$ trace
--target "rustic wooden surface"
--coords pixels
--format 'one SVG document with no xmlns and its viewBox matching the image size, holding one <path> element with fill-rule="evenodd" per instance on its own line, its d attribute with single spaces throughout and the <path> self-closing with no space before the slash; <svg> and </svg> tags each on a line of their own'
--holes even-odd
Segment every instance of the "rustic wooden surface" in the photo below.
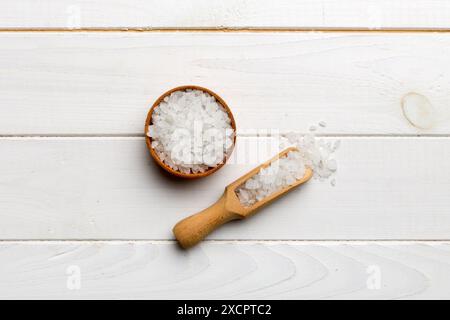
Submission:
<svg viewBox="0 0 450 320">
<path fill-rule="evenodd" d="M 0 33 L 0 40 L 5 49 L 0 51 L 0 106 L 0 133 L 12 135 L 69 135 L 142 135 L 144 122 L 149 108 L 158 97 L 167 90 L 180 85 L 195 84 L 209 88 L 219 94 L 232 109 L 238 128 L 242 130 L 271 128 L 283 131 L 297 130 L 306 132 L 312 124 L 322 120 L 328 123 L 326 133 L 343 135 L 379 134 L 414 135 L 450 134 L 450 66 L 447 61 L 450 54 L 450 33 L 390 34 L 341 32 L 337 33 L 306 33 L 188 32 L 184 33 L 150 32 L 146 33 L 102 32 L 60 33 L 7 33 Z M 430 101 L 433 118 L 430 129 L 425 130 L 411 124 L 404 116 L 401 104 L 403 96 L 412 92 L 423 95 Z"/>
<path fill-rule="evenodd" d="M 1 271 L 0 276 L 0 298 L 68 298 L 72 299 L 91 298 L 178 299 L 378 299 L 434 299 L 448 296 L 450 265 L 450 243 L 341 243 L 319 242 L 262 243 L 252 242 L 237 243 L 207 242 L 189 251 L 182 251 L 173 243 L 131 242 L 59 242 L 41 243 L 40 242 L 0 244 Z M 80 278 L 80 282 L 72 282 L 75 275 Z"/>
<path fill-rule="evenodd" d="M 20 1 L 5 0 L 0 15 L 0 298 L 270 298 L 274 299 L 337 298 L 403 299 L 408 298 L 450 298 L 450 60 L 450 4 L 446 1 L 278 1 L 276 6 L 269 1 L 125 1 Z M 176 221 L 215 202 L 227 184 L 278 152 L 276 134 L 293 130 L 303 132 L 321 120 L 328 124 L 319 133 L 329 140 L 341 139 L 335 187 L 315 179 L 249 219 L 226 225 L 193 250 L 183 251 L 176 246 L 170 231 Z M 197 84 L 214 90 L 226 100 L 235 115 L 238 128 L 237 147 L 230 162 L 216 174 L 202 180 L 188 182 L 170 179 L 153 164 L 144 143 L 143 126 L 149 106 L 164 91 L 182 84 Z M 418 106 L 405 101 L 412 96 L 421 98 Z M 79 288 L 69 284 L 78 270 Z"/>
<path fill-rule="evenodd" d="M 238 138 L 234 156 L 225 167 L 210 177 L 193 181 L 178 180 L 167 176 L 152 162 L 145 145 L 144 138 L 135 137 L 54 137 L 0 138 L 2 161 L 0 171 L 0 239 L 172 239 L 171 228 L 180 219 L 205 208 L 216 201 L 223 192 L 224 187 L 251 169 L 277 153 L 265 147 L 272 145 L 269 138 Z M 247 220 L 230 223 L 211 235 L 211 239 L 324 239 L 344 240 L 349 239 L 450 239 L 449 191 L 450 187 L 450 139 L 441 137 L 418 138 L 402 137 L 341 137 L 341 146 L 337 152 L 338 169 L 335 188 L 328 182 L 313 180 L 295 190 Z"/>
<path fill-rule="evenodd" d="M 167 0 L 92 0 L 88 1 L 76 0 L 43 1 L 23 0 L 3 0 L 0 15 L 0 27 L 5 28 L 122 28 L 164 28 L 168 29 L 191 28 L 273 28 L 287 29 L 336 28 L 389 29 L 397 28 L 404 29 L 433 29 L 437 28 L 448 29 L 450 25 L 450 4 L 445 0 L 375 0 L 324 0 L 320 1 L 302 0 L 293 1 L 287 0 L 279 0 L 275 2 L 270 0 L 191 0 L 187 1 Z"/>
</svg>

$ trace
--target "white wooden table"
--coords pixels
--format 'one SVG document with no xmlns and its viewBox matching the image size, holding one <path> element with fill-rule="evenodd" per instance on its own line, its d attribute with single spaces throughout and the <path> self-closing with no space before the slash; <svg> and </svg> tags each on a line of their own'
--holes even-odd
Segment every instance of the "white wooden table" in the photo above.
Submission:
<svg viewBox="0 0 450 320">
<path fill-rule="evenodd" d="M 450 298 L 450 32 L 450 3 L 444 0 L 376 1 L 365 0 L 323 1 L 234 1 L 216 0 L 162 1 L 124 0 L 62 1 L 1 0 L 0 14 L 0 298 L 269 298 L 276 299 L 325 298 Z M 258 152 L 263 159 L 272 156 L 267 150 L 255 147 L 274 138 L 252 134 L 256 128 L 306 132 L 311 124 L 326 121 L 326 137 L 343 141 L 337 155 L 339 168 L 336 187 L 315 180 L 248 220 L 224 226 L 194 250 L 182 251 L 173 240 L 171 229 L 176 221 L 209 205 L 222 193 L 223 187 L 255 165 L 236 160 Z M 184 84 L 198 84 L 218 92 L 233 110 L 240 131 L 234 161 L 209 178 L 188 182 L 167 178 L 153 164 L 144 145 L 143 124 L 150 104 L 165 90 Z M 408 92 L 423 95 L 431 104 L 419 114 L 419 125 L 406 120 L 400 101 Z M 421 117 L 428 117 L 429 129 L 420 129 Z"/>
</svg>

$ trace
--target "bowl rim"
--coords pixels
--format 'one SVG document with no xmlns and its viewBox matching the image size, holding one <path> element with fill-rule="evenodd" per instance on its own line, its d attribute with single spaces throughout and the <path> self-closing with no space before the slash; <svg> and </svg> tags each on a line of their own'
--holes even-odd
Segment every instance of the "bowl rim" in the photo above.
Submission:
<svg viewBox="0 0 450 320">
<path fill-rule="evenodd" d="M 146 144 L 154 161 L 166 171 L 175 176 L 183 178 L 192 179 L 204 177 L 209 175 L 215 172 L 225 165 L 226 162 L 233 152 L 236 142 L 236 125 L 235 120 L 230 108 L 222 98 L 217 94 L 209 89 L 195 85 L 184 85 L 182 86 L 178 86 L 169 90 L 164 93 L 154 102 L 147 115 L 144 132 L 145 134 Z M 152 117 L 154 110 L 163 100 L 167 96 L 177 91 L 183 91 L 187 89 L 198 90 L 206 92 L 212 96 L 220 103 L 227 113 L 231 122 L 231 126 L 234 131 L 233 144 L 221 163 L 215 167 L 211 167 L 203 172 L 186 174 L 171 168 L 160 159 L 151 145 L 152 139 L 148 135 L 149 126 L 152 122 Z"/>
</svg>

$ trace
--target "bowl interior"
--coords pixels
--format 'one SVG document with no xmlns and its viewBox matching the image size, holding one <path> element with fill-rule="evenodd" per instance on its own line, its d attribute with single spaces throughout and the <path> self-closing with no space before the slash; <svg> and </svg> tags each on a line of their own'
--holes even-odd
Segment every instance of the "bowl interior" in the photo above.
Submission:
<svg viewBox="0 0 450 320">
<path fill-rule="evenodd" d="M 146 144 L 149 150 L 152 157 L 157 163 L 161 167 L 168 172 L 176 176 L 189 179 L 196 178 L 204 177 L 209 175 L 220 169 L 226 162 L 233 150 L 236 142 L 236 135 L 235 133 L 233 137 L 233 145 L 225 156 L 223 160 L 220 164 L 215 167 L 209 167 L 206 171 L 198 173 L 191 173 L 187 174 L 173 169 L 163 162 L 159 157 L 151 145 L 152 140 L 147 134 L 149 125 L 152 124 L 152 115 L 154 110 L 163 100 L 167 96 L 171 94 L 176 91 L 183 91 L 187 89 L 198 90 L 203 91 L 209 94 L 215 98 L 226 111 L 231 121 L 231 126 L 236 134 L 236 125 L 234 118 L 230 109 L 223 99 L 218 95 L 210 90 L 199 86 L 189 85 L 186 86 L 180 86 L 172 89 L 166 92 L 157 99 L 154 103 L 149 111 L 146 119 L 145 128 L 145 132 Z"/>
</svg>

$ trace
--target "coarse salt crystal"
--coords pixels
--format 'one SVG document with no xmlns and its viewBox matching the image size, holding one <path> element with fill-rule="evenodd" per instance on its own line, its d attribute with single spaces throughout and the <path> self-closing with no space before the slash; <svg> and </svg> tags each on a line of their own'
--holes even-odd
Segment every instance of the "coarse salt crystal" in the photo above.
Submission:
<svg viewBox="0 0 450 320">
<path fill-rule="evenodd" d="M 277 191 L 283 188 L 293 184 L 304 176 L 306 168 L 302 158 L 298 151 L 290 151 L 285 156 L 274 161 L 266 168 L 259 169 L 259 172 L 249 179 L 242 185 L 236 189 L 236 193 L 243 206 L 250 206 Z"/>
<path fill-rule="evenodd" d="M 234 143 L 234 131 L 231 125 L 231 120 L 223 106 L 212 96 L 205 91 L 188 89 L 186 90 L 176 91 L 165 97 L 161 103 L 155 107 L 152 117 L 152 123 L 148 128 L 147 134 L 152 140 L 151 146 L 156 152 L 161 161 L 173 169 L 187 174 L 192 173 L 204 172 L 210 167 L 215 167 L 222 163 L 225 157 L 230 151 Z"/>
<path fill-rule="evenodd" d="M 336 184 L 336 180 L 333 178 L 330 182 L 331 186 L 333 186 L 333 188 Z"/>
<path fill-rule="evenodd" d="M 313 171 L 314 177 L 321 181 L 327 180 L 333 176 L 337 170 L 337 162 L 334 156 L 334 152 L 340 147 L 340 141 L 326 141 L 322 139 L 317 139 L 314 134 L 310 133 L 303 135 L 292 132 L 282 135 L 282 138 L 287 141 L 282 140 L 281 147 L 295 146 L 298 150 L 289 152 L 286 156 L 271 163 L 268 167 L 260 169 L 258 173 L 249 179 L 242 185 L 237 188 L 236 193 L 243 206 L 250 206 L 279 190 L 294 183 L 304 176 L 306 167 L 310 167 Z M 336 181 L 333 177 L 330 182 L 331 186 L 336 186 Z M 312 126 L 314 131 L 318 128 Z"/>
</svg>

